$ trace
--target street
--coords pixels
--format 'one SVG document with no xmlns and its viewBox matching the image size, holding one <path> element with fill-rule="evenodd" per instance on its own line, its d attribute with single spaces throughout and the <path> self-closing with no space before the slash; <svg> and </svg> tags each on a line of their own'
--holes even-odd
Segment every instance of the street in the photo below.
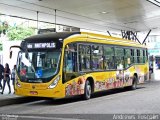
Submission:
<svg viewBox="0 0 160 120">
<path fill-rule="evenodd" d="M 93 96 L 90 100 L 82 100 L 82 99 L 78 97 L 74 98 L 58 99 L 57 100 L 41 98 L 35 101 L 24 102 L 24 103 L 10 105 L 1 107 L 0 112 L 1 116 L 8 115 L 22 115 L 27 120 L 27 116 L 30 116 L 30 118 L 39 119 L 46 119 L 46 120 L 50 119 L 50 117 L 44 118 L 44 116 L 54 115 L 56 120 L 60 117 L 67 119 L 68 118 L 80 118 L 85 119 L 87 114 L 88 115 L 88 119 L 95 119 L 95 115 L 98 114 L 103 114 L 102 116 L 106 114 L 159 114 L 160 108 L 159 106 L 160 102 L 160 81 L 152 81 L 139 85 L 137 90 L 133 90 L 119 89 L 102 92 L 96 93 Z M 33 117 L 36 116 L 35 118 Z"/>
</svg>

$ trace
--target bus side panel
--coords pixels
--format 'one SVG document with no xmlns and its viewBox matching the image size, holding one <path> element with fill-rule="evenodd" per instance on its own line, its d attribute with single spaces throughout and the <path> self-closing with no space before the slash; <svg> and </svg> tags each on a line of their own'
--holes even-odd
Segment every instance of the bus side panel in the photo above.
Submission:
<svg viewBox="0 0 160 120">
<path fill-rule="evenodd" d="M 124 82 L 123 79 L 123 72 L 119 71 L 107 71 L 103 72 L 94 72 L 90 74 L 95 77 L 95 83 L 94 81 L 95 85 L 95 92 L 101 91 L 103 90 L 107 90 L 116 88 L 120 88 L 123 87 Z"/>
<path fill-rule="evenodd" d="M 137 65 L 135 66 L 136 72 L 138 75 L 138 83 L 144 83 L 145 80 L 149 80 L 149 70 L 147 64 L 143 64 L 145 65 Z"/>
<path fill-rule="evenodd" d="M 122 84 L 121 85 L 119 80 L 116 80 L 116 72 L 114 71 L 107 71 L 105 72 L 94 72 L 90 74 L 93 76 L 95 76 L 95 86 L 94 84 L 95 88 L 94 87 L 95 91 L 96 92 L 104 90 L 112 89 L 118 87 L 120 87 Z"/>
<path fill-rule="evenodd" d="M 79 95 L 84 94 L 85 81 L 86 81 L 88 77 L 92 77 L 94 81 L 94 92 L 103 91 L 103 90 L 107 90 L 111 89 L 124 87 L 131 86 L 133 82 L 133 78 L 134 74 L 138 74 L 138 83 L 143 83 L 144 81 L 145 76 L 145 72 L 144 70 L 146 66 L 144 65 L 135 65 L 137 66 L 133 66 L 122 72 L 121 70 L 114 71 L 110 71 L 100 72 L 101 71 L 94 72 L 80 76 L 69 81 L 64 84 L 65 88 L 65 94 L 66 98 L 68 96 Z"/>
<path fill-rule="evenodd" d="M 131 67 L 130 67 L 126 70 L 124 70 L 124 79 L 123 77 L 124 81 L 124 86 L 123 84 L 124 87 L 131 86 L 133 82 L 133 77 L 136 72 L 135 67 L 133 66 Z"/>
<path fill-rule="evenodd" d="M 85 80 L 86 80 L 84 76 L 80 76 L 78 77 L 77 77 L 68 81 L 69 82 L 64 83 L 65 88 L 64 92 L 65 90 L 65 95 L 66 97 L 71 96 L 84 94 Z"/>
</svg>

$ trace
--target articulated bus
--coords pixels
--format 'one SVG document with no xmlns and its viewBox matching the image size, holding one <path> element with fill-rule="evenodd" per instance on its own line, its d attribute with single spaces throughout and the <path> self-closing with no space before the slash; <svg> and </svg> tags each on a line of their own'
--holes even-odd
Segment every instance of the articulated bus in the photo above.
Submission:
<svg viewBox="0 0 160 120">
<path fill-rule="evenodd" d="M 61 98 L 70 97 L 76 95 L 81 95 L 85 99 L 90 99 L 91 95 L 96 92 L 112 89 L 119 88 L 125 88 L 136 89 L 138 84 L 143 83 L 144 81 L 149 79 L 149 67 L 148 62 L 147 47 L 138 43 L 134 41 L 97 34 L 85 32 L 58 32 L 54 33 L 49 33 L 32 36 L 27 38 L 23 40 L 20 46 L 10 46 L 11 53 L 13 47 L 18 47 L 20 50 L 18 54 L 17 63 L 16 73 L 15 88 L 15 94 L 22 96 L 36 96 L 40 97 Z"/>
</svg>

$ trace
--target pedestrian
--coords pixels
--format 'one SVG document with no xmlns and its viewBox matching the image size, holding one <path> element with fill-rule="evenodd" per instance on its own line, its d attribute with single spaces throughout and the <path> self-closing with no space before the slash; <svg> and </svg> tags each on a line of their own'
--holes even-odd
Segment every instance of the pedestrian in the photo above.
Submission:
<svg viewBox="0 0 160 120">
<path fill-rule="evenodd" d="M 2 89 L 2 82 L 1 84 L 3 77 L 4 68 L 2 64 L 0 64 L 0 89 Z"/>
<path fill-rule="evenodd" d="M 6 63 L 5 66 L 4 70 L 4 74 L 3 85 L 1 94 L 3 94 L 5 88 L 6 82 L 7 82 L 9 90 L 9 95 L 11 93 L 10 80 L 10 76 L 9 75 L 11 74 L 10 69 L 8 63 Z"/>
<path fill-rule="evenodd" d="M 15 64 L 12 70 L 11 77 L 11 78 L 14 90 L 15 90 L 15 84 L 14 86 L 15 82 L 15 74 L 16 70 L 16 66 Z"/>
</svg>

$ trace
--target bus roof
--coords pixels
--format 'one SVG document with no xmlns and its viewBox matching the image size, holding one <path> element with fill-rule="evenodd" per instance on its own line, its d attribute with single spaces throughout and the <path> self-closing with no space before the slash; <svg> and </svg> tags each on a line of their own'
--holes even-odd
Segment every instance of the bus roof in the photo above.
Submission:
<svg viewBox="0 0 160 120">
<path fill-rule="evenodd" d="M 115 37 L 99 34 L 87 32 L 50 32 L 52 33 L 47 33 L 35 35 L 27 38 L 23 40 L 26 40 L 24 41 L 28 43 L 32 42 L 30 43 L 34 42 L 32 43 L 37 42 L 47 42 L 55 40 L 53 41 L 59 41 L 60 39 L 63 40 L 66 38 L 67 38 L 73 35 L 78 35 L 79 37 L 81 36 L 89 38 L 94 38 L 98 40 L 103 40 L 98 42 L 102 43 L 106 43 L 107 42 L 111 44 L 113 43 L 115 44 L 119 44 L 119 45 L 121 44 L 125 46 L 132 46 L 143 47 L 147 48 L 147 47 L 139 43 L 132 40 L 129 40 Z"/>
<path fill-rule="evenodd" d="M 35 41 L 33 42 L 38 42 L 40 40 L 45 40 L 46 41 L 56 39 L 64 39 L 72 35 L 76 34 L 80 34 L 80 32 L 51 32 L 53 33 L 48 33 L 40 34 L 25 38 L 24 40 L 28 42 Z"/>
<path fill-rule="evenodd" d="M 126 39 L 110 36 L 109 36 L 101 34 L 86 32 L 81 32 L 81 35 L 83 35 L 87 36 L 87 38 L 95 39 L 99 40 L 100 43 L 104 43 L 111 44 L 120 45 L 127 46 L 142 47 L 146 48 L 148 47 L 143 44 L 141 44 L 133 40 Z"/>
</svg>

